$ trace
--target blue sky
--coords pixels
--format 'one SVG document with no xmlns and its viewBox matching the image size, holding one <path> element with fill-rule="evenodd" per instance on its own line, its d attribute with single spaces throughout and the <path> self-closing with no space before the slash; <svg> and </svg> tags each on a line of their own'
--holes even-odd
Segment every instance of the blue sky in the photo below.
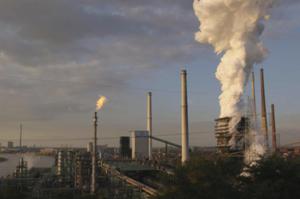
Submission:
<svg viewBox="0 0 300 199">
<path fill-rule="evenodd" d="M 110 99 L 100 114 L 100 134 L 104 139 L 100 140 L 101 144 L 117 145 L 119 135 L 129 135 L 128 131 L 134 129 L 146 129 L 146 91 L 153 91 L 154 134 L 175 142 L 180 142 L 180 90 L 179 73 L 182 68 L 186 68 L 188 72 L 191 145 L 207 146 L 214 145 L 213 121 L 219 114 L 218 96 L 219 92 L 219 83 L 213 76 L 220 57 L 215 55 L 212 48 L 198 43 L 194 39 L 194 34 L 198 28 L 199 24 L 192 10 L 192 1 L 168 0 L 163 1 L 155 0 L 151 1 L 137 0 L 124 1 L 120 0 L 102 1 L 89 0 L 85 2 L 78 0 L 56 0 L 48 1 L 26 0 L 21 2 L 16 0 L 0 0 L 0 97 L 0 136 L 2 144 L 18 137 L 18 126 L 21 121 L 24 126 L 25 144 L 60 146 L 63 145 L 84 146 L 92 134 L 92 115 L 95 108 L 95 103 L 99 95 L 105 95 Z M 296 1 L 287 1 L 273 9 L 271 20 L 267 23 L 262 39 L 270 54 L 264 62 L 268 110 L 272 102 L 276 105 L 278 130 L 282 144 L 300 140 L 300 129 L 298 125 L 300 118 L 299 97 L 299 62 L 300 4 Z M 259 93 L 259 82 L 257 82 L 258 109 L 260 104 Z M 256 79 L 259 79 L 259 66 L 255 66 Z M 250 93 L 247 88 L 246 97 Z"/>
</svg>

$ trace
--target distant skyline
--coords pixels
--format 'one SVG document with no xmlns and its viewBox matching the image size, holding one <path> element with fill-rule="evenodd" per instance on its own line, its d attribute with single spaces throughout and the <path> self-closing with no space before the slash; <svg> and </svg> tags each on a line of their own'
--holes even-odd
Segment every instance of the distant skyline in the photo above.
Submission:
<svg viewBox="0 0 300 199">
<path fill-rule="evenodd" d="M 214 75 L 220 56 L 215 55 L 211 47 L 200 44 L 193 39 L 199 25 L 192 8 L 192 0 L 127 0 L 109 0 L 105 1 L 87 0 L 50 0 L 46 1 L 30 0 L 0 0 L 0 142 L 5 146 L 8 140 L 14 140 L 18 145 L 19 131 L 19 123 L 23 124 L 23 145 L 62 146 L 85 146 L 93 132 L 92 119 L 98 97 L 103 94 L 109 101 L 99 113 L 99 144 L 118 145 L 118 137 L 130 135 L 129 130 L 146 129 L 146 92 L 153 91 L 153 135 L 180 143 L 180 86 L 179 75 L 182 68 L 187 68 L 189 95 L 190 141 L 193 146 L 211 146 L 215 144 L 214 129 L 214 119 L 218 117 L 219 111 L 218 97 L 220 93 L 220 86 Z M 300 3 L 296 0 L 285 0 L 273 9 L 273 13 L 263 33 L 262 40 L 270 52 L 262 66 L 255 66 L 257 101 L 257 111 L 260 115 L 259 69 L 263 66 L 265 70 L 266 96 L 269 113 L 271 103 L 275 104 L 278 130 L 282 144 L 300 141 L 299 73 L 300 17 Z M 250 95 L 249 88 L 245 95 Z"/>
</svg>

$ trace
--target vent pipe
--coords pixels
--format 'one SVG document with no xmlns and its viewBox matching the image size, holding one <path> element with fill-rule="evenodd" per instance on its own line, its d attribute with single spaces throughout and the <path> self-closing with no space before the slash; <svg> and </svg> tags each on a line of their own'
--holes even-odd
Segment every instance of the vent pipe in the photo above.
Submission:
<svg viewBox="0 0 300 199">
<path fill-rule="evenodd" d="M 268 127 L 267 122 L 266 105 L 265 94 L 264 77 L 264 70 L 262 69 L 260 70 L 261 86 L 261 129 L 264 136 L 265 144 L 265 146 L 267 150 L 269 149 L 268 136 Z"/>
<path fill-rule="evenodd" d="M 91 185 L 91 193 L 94 194 L 96 193 L 96 176 L 97 160 L 97 118 L 98 120 L 97 116 L 97 112 L 95 112 L 94 119 L 94 143 L 93 148 L 94 148 L 92 152 L 92 168 Z"/>
<path fill-rule="evenodd" d="M 272 130 L 272 150 L 274 153 L 277 151 L 277 147 L 276 132 L 276 128 L 275 113 L 275 107 L 273 103 L 271 106 L 271 114 Z"/>
<path fill-rule="evenodd" d="M 187 75 L 186 70 L 182 70 L 181 73 L 181 143 L 182 141 L 181 147 L 182 145 L 181 152 L 181 160 L 183 164 L 187 161 L 189 160 L 189 138 L 188 119 L 188 112 L 187 85 Z"/>
<path fill-rule="evenodd" d="M 147 130 L 149 134 L 148 133 L 149 137 L 149 140 L 148 145 L 149 143 L 149 147 L 148 151 L 149 153 L 148 157 L 150 161 L 152 158 L 152 93 L 150 92 L 148 92 L 147 97 Z"/>
</svg>

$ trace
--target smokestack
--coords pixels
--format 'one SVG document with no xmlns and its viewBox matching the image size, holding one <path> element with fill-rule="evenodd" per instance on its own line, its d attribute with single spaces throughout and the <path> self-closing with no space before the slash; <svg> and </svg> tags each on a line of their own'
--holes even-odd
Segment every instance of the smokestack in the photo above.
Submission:
<svg viewBox="0 0 300 199">
<path fill-rule="evenodd" d="M 187 75 L 186 70 L 182 70 L 181 73 L 181 135 L 182 133 L 181 138 L 182 146 L 181 151 L 182 159 L 182 163 L 184 163 L 189 160 L 189 141 L 188 116 L 187 91 Z"/>
<path fill-rule="evenodd" d="M 95 112 L 94 119 L 94 143 L 93 147 L 94 147 L 93 151 L 92 162 L 92 168 L 91 185 L 91 193 L 94 194 L 96 193 L 96 175 L 97 159 L 97 112 Z"/>
<path fill-rule="evenodd" d="M 253 108 L 253 116 L 254 116 L 253 118 L 256 125 L 257 122 L 257 116 L 256 105 L 256 101 L 255 86 L 255 75 L 253 71 L 252 73 L 252 92 Z"/>
<path fill-rule="evenodd" d="M 267 122 L 266 105 L 265 95 L 264 78 L 264 71 L 261 67 L 260 73 L 261 83 L 261 123 L 262 133 L 264 134 L 265 144 L 266 149 L 268 150 L 269 146 L 268 139 L 268 129 Z"/>
<path fill-rule="evenodd" d="M 20 132 L 19 145 L 21 151 L 22 148 L 22 122 L 20 125 Z"/>
<path fill-rule="evenodd" d="M 273 103 L 271 106 L 271 113 L 272 129 L 272 148 L 273 152 L 276 152 L 277 151 L 277 147 L 276 132 L 276 128 L 275 113 L 275 107 Z"/>
<path fill-rule="evenodd" d="M 149 160 L 153 159 L 152 158 L 152 137 L 151 139 L 152 133 L 152 93 L 150 92 L 148 92 L 147 97 L 147 130 L 149 134 Z"/>
</svg>

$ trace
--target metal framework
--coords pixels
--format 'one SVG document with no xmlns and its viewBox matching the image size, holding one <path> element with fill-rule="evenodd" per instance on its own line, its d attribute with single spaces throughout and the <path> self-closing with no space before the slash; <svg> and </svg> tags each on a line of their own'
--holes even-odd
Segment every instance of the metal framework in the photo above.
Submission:
<svg viewBox="0 0 300 199">
<path fill-rule="evenodd" d="M 215 134 L 217 141 L 217 150 L 219 153 L 226 154 L 231 154 L 240 155 L 244 153 L 246 146 L 246 141 L 245 137 L 248 132 L 249 128 L 249 122 L 250 122 L 248 118 L 242 117 L 239 123 L 235 126 L 236 131 L 235 132 L 231 132 L 230 127 L 230 122 L 232 118 L 230 117 L 225 117 L 223 118 L 219 118 L 214 121 L 216 121 L 215 130 Z"/>
</svg>

